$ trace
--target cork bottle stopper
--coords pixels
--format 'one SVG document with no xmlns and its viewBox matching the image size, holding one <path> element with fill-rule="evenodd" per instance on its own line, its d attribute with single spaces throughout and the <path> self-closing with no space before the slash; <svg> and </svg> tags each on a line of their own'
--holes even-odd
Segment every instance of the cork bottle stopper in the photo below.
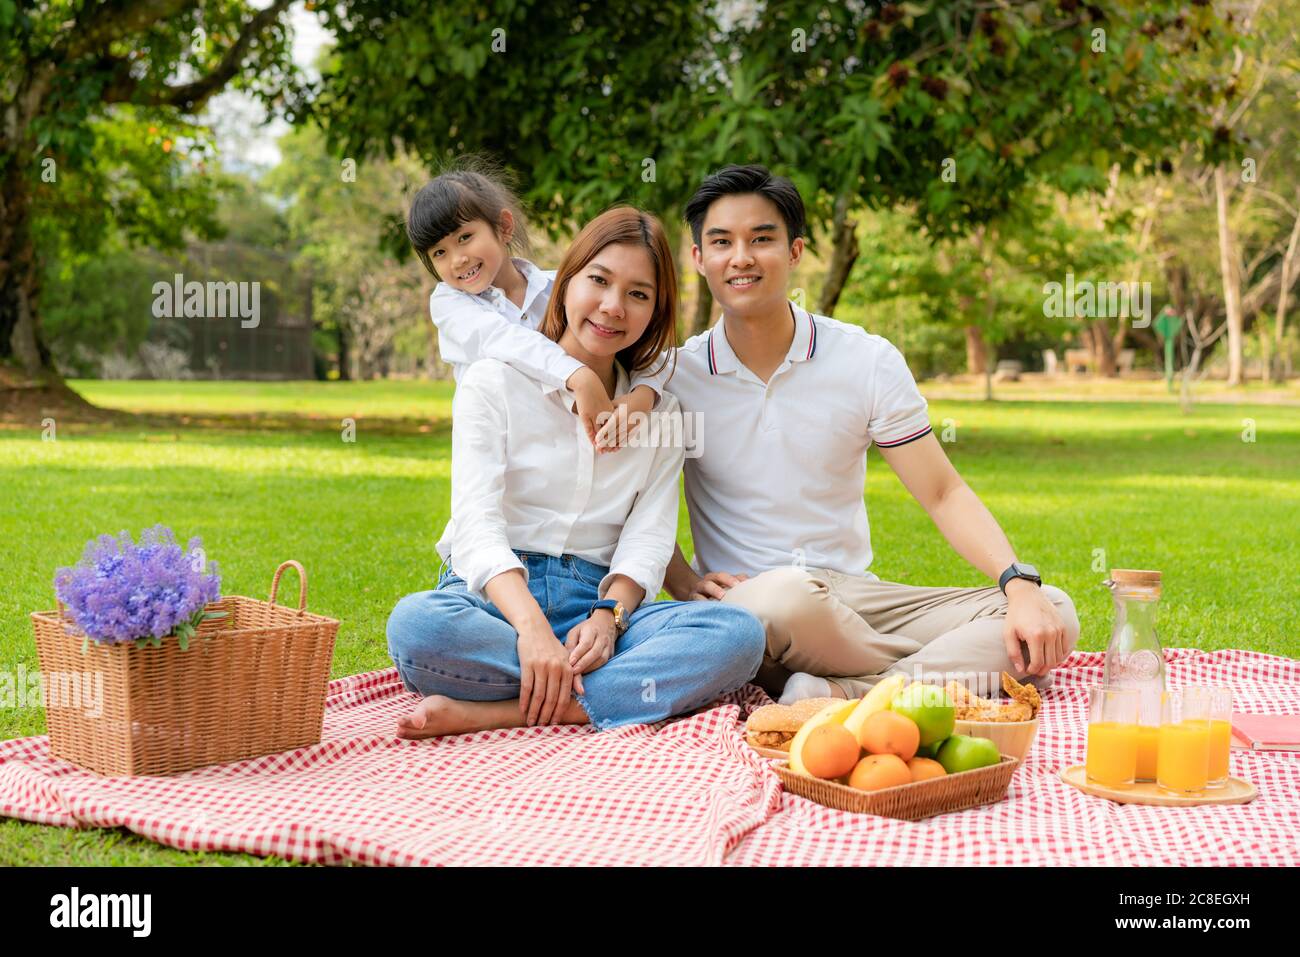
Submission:
<svg viewBox="0 0 1300 957">
<path fill-rule="evenodd" d="M 1117 585 L 1145 590 L 1152 590 L 1159 594 L 1161 590 L 1161 571 L 1154 570 L 1112 569 L 1110 574 L 1112 582 Z"/>
</svg>

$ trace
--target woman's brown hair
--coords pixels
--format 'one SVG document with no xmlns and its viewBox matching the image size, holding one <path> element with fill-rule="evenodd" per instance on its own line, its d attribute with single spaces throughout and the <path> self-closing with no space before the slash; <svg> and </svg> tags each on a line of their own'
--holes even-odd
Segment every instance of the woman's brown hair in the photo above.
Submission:
<svg viewBox="0 0 1300 957">
<path fill-rule="evenodd" d="M 629 375 L 645 370 L 663 353 L 670 352 L 674 367 L 677 309 L 677 277 L 675 260 L 661 222 L 653 215 L 628 206 L 618 206 L 605 211 L 587 224 L 570 245 L 557 271 L 552 292 L 540 330 L 547 337 L 558 342 L 567 326 L 564 302 L 569 282 L 608 245 L 619 244 L 642 246 L 649 253 L 655 272 L 655 299 L 652 319 L 638 341 L 617 353 L 616 358 Z"/>
</svg>

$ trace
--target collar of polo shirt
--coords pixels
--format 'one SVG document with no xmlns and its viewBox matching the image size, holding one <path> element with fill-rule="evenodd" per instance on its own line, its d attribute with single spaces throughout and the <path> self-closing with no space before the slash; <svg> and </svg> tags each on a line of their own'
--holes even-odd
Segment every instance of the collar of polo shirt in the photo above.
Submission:
<svg viewBox="0 0 1300 957">
<path fill-rule="evenodd" d="M 787 360 L 791 362 L 801 362 L 812 358 L 816 351 L 816 326 L 811 314 L 791 302 L 787 302 L 795 327 L 795 331 L 791 345 L 787 353 Z M 740 361 L 733 351 L 725 334 L 725 320 L 720 320 L 709 332 L 708 350 L 707 355 L 710 375 L 734 373 L 739 369 Z"/>
</svg>

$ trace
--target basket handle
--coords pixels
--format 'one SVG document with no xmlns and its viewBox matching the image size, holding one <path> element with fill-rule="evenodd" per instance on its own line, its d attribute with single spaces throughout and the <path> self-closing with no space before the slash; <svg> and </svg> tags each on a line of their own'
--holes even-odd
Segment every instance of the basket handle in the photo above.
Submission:
<svg viewBox="0 0 1300 957">
<path fill-rule="evenodd" d="M 288 560 L 280 564 L 274 574 L 269 599 L 269 604 L 275 604 L 277 597 L 280 579 L 285 568 L 291 566 L 297 570 L 300 580 L 300 589 L 298 606 L 297 610 L 301 613 L 305 611 L 307 592 L 307 577 L 303 566 L 295 560 Z"/>
</svg>

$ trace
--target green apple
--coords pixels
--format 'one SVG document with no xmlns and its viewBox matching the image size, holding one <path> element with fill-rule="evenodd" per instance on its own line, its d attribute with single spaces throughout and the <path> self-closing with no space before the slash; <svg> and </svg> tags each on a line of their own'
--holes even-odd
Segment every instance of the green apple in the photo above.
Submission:
<svg viewBox="0 0 1300 957">
<path fill-rule="evenodd" d="M 942 746 L 949 739 L 945 738 L 927 745 L 919 746 L 915 756 L 925 757 L 933 759 L 937 758 L 937 755 Z"/>
<path fill-rule="evenodd" d="M 939 742 L 952 735 L 955 725 L 955 709 L 951 700 L 943 689 L 934 685 L 914 683 L 897 694 L 891 703 L 891 710 L 909 718 L 916 723 L 920 731 L 920 746 L 924 747 Z"/>
<path fill-rule="evenodd" d="M 949 774 L 995 765 L 1001 761 L 1001 757 L 995 744 L 990 739 L 957 734 L 953 734 L 938 752 L 937 760 Z"/>
</svg>

